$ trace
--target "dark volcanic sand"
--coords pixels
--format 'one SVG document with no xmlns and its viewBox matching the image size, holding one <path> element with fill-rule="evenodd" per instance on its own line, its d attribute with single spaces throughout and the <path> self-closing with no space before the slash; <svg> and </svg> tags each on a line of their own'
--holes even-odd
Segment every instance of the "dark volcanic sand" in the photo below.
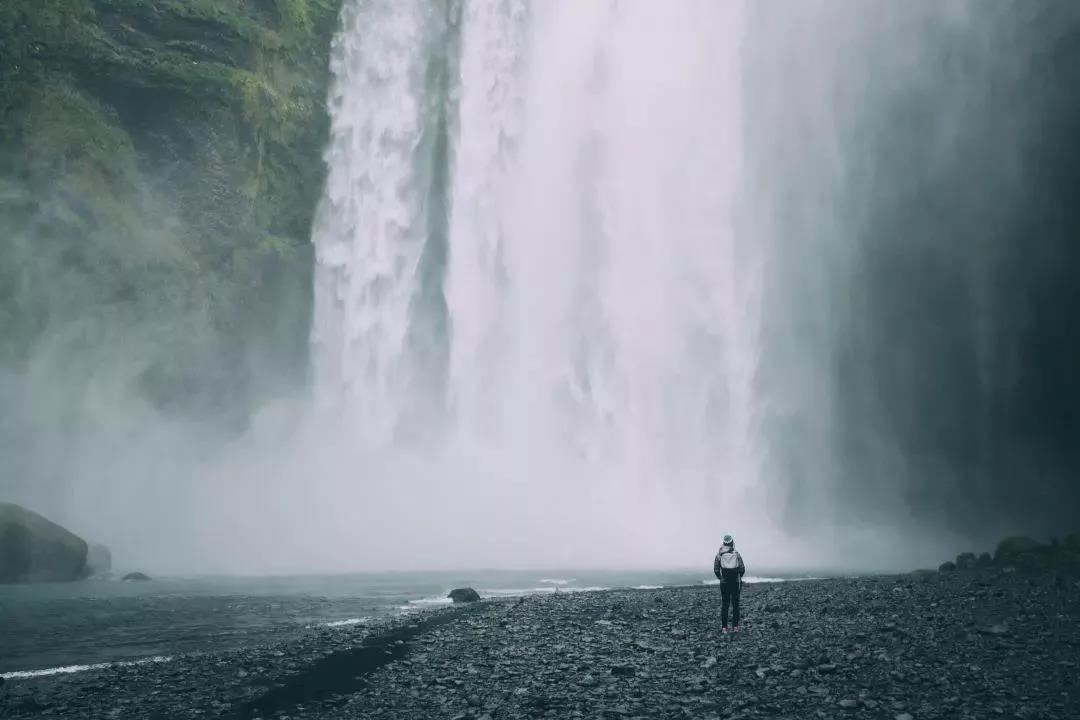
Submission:
<svg viewBox="0 0 1080 720">
<path fill-rule="evenodd" d="M 442 610 L 365 627 L 314 631 L 310 637 L 273 647 L 178 659 L 174 662 L 9 682 L 0 691 L 0 717 L 123 718 L 428 718 L 494 720 L 506 718 L 915 718 L 1080 718 L 1080 582 L 1075 577 L 1029 576 L 980 571 L 863 579 L 841 579 L 747 586 L 744 591 L 744 633 L 724 639 L 718 635 L 719 589 L 711 587 L 553 595 Z"/>
</svg>

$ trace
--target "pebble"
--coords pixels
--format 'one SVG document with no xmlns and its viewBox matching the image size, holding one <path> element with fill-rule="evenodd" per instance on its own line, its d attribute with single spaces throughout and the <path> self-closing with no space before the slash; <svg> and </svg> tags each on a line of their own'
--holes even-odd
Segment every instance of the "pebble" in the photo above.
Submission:
<svg viewBox="0 0 1080 720">
<path fill-rule="evenodd" d="M 536 717 L 750 720 L 772 717 L 883 717 L 912 720 L 949 706 L 959 716 L 1080 717 L 1080 698 L 1059 694 L 1073 679 L 1080 630 L 1068 608 L 1080 605 L 1080 591 L 1073 584 L 1042 583 L 1035 599 L 1024 575 L 975 572 L 930 576 L 911 583 L 905 577 L 817 580 L 771 586 L 747 585 L 743 592 L 744 632 L 737 636 L 719 636 L 719 591 L 712 587 L 549 595 L 439 610 L 453 621 L 393 646 L 401 659 L 372 671 L 358 689 L 337 688 L 300 706 L 279 707 L 259 716 L 300 720 L 344 720 L 359 717 L 399 720 L 423 717 L 469 720 L 523 720 Z M 148 717 L 237 719 L 241 705 L 336 651 L 354 647 L 372 633 L 396 630 L 418 621 L 416 617 L 353 629 L 318 633 L 274 647 L 182 658 L 160 667 L 85 673 L 41 681 L 9 680 L 0 696 L 0 715 L 7 720 L 28 720 L 52 709 L 57 717 L 103 717 L 116 708 L 126 717 L 135 706 Z M 971 618 L 1010 618 L 1004 634 Z M 1018 676 L 1025 678 L 1023 693 L 1008 694 Z"/>
</svg>

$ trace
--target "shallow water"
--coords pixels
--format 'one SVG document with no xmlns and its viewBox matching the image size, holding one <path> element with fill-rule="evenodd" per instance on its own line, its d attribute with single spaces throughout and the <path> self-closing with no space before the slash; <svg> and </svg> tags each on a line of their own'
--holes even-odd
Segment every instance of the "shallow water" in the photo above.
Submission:
<svg viewBox="0 0 1080 720">
<path fill-rule="evenodd" d="M 254 645 L 308 632 L 316 626 L 341 627 L 362 623 L 372 618 L 449 603 L 446 594 L 453 587 L 473 586 L 486 598 L 545 592 L 569 592 L 621 588 L 699 585 L 713 579 L 696 572 L 524 572 L 490 571 L 464 573 L 395 573 L 327 576 L 162 578 L 149 582 L 90 581 L 71 584 L 0 586 L 0 675 L 62 669 L 73 672 L 86 665 L 167 658 L 179 654 L 219 651 Z M 747 581 L 764 581 L 780 578 L 759 577 Z"/>
</svg>

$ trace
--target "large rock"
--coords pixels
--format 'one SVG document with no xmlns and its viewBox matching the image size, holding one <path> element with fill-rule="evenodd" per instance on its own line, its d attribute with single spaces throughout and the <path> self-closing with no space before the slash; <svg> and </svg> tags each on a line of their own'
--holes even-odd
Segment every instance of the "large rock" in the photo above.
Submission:
<svg viewBox="0 0 1080 720">
<path fill-rule="evenodd" d="M 111 571 L 112 563 L 111 553 L 107 547 L 99 544 L 90 544 L 88 551 L 87 564 L 90 574 L 101 576 L 106 575 Z"/>
<path fill-rule="evenodd" d="M 14 504 L 0 503 L 0 583 L 52 582 L 81 580 L 88 575 L 87 564 L 88 547 L 86 542 L 66 529 L 27 509 Z"/>
<path fill-rule="evenodd" d="M 995 550 L 994 559 L 997 564 L 1021 567 L 1031 563 L 1039 554 L 1043 546 L 1037 541 L 1029 537 L 1021 536 L 1015 536 L 1004 539 L 1000 542 Z"/>
<path fill-rule="evenodd" d="M 127 574 L 121 579 L 124 581 L 131 581 L 142 582 L 151 581 L 150 577 L 144 573 L 135 571 Z"/>
<path fill-rule="evenodd" d="M 451 591 L 448 596 L 455 603 L 464 603 L 477 602 L 481 600 L 481 598 L 477 592 L 472 588 L 459 588 Z"/>
<path fill-rule="evenodd" d="M 961 570 L 971 570 L 977 567 L 978 560 L 974 553 L 968 552 L 959 554 L 955 562 L 956 567 Z"/>
</svg>

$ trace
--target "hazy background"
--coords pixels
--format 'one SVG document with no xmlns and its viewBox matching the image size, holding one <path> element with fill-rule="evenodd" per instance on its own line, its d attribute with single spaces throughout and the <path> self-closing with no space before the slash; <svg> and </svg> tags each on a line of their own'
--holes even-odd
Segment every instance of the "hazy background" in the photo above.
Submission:
<svg viewBox="0 0 1080 720">
<path fill-rule="evenodd" d="M 1078 179 L 1078 10 L 1070 2 L 754 3 L 685 2 L 637 7 L 506 2 L 350 4 L 334 52 L 328 183 L 315 225 L 316 272 L 301 254 L 260 277 L 267 288 L 291 287 L 264 305 L 218 295 L 241 275 L 239 264 L 207 254 L 184 273 L 169 259 L 185 239 L 184 213 L 155 206 L 131 181 L 116 202 L 156 221 L 93 240 L 110 248 L 108 267 L 73 273 L 63 250 L 91 242 L 81 231 L 59 237 L 50 216 L 71 210 L 67 188 L 0 206 L 6 234 L 0 254 L 0 319 L 17 328 L 0 374 L 0 492 L 112 547 L 118 565 L 158 572 L 270 572 L 454 567 L 707 566 L 720 534 L 734 531 L 751 562 L 772 567 L 911 568 L 1019 531 L 1042 535 L 1077 529 L 1077 368 L 1074 192 Z M 200 402 L 165 403 L 147 369 L 164 359 L 193 368 L 167 395 Z M 140 162 L 141 179 L 161 191 L 179 182 L 164 159 Z M 304 332 L 266 331 L 276 342 L 240 343 L 249 323 L 304 325 Z M 303 350 L 309 312 L 315 317 L 310 372 L 286 372 Z M 102 275 L 132 279 L 128 293 L 103 292 Z M 222 324 L 221 307 L 246 308 Z"/>
</svg>

